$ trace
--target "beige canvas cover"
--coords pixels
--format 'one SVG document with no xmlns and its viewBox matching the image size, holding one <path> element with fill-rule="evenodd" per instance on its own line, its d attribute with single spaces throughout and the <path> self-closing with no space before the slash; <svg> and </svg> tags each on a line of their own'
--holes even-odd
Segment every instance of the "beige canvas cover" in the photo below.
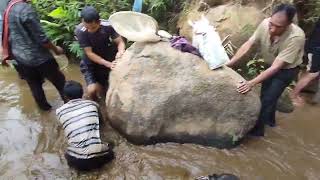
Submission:
<svg viewBox="0 0 320 180">
<path fill-rule="evenodd" d="M 115 30 L 116 32 L 130 41 L 141 42 L 155 42 L 160 41 L 160 37 L 157 34 L 158 28 L 158 24 L 156 20 L 150 16 L 146 15 L 146 14 L 130 11 L 120 11 L 122 12 L 117 12 L 113 14 L 109 17 L 109 20 L 112 26 Z"/>
</svg>

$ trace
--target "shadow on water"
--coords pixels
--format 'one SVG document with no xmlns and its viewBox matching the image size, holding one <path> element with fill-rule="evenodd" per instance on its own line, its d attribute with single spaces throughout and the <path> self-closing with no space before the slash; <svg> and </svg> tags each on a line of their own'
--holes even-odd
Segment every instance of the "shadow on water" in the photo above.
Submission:
<svg viewBox="0 0 320 180">
<path fill-rule="evenodd" d="M 229 150 L 219 150 L 214 148 L 197 145 L 169 143 L 146 146 L 136 146 L 129 143 L 117 133 L 106 123 L 103 127 L 103 140 L 115 143 L 116 160 L 102 169 L 89 173 L 79 173 L 71 169 L 67 165 L 63 155 L 65 144 L 62 131 L 57 122 L 54 112 L 43 112 L 38 110 L 24 81 L 19 79 L 13 70 L 0 71 L 0 179 L 131 179 L 192 179 L 197 176 L 218 173 L 229 173 L 237 175 L 242 179 L 280 180 L 284 179 L 297 180 L 304 179 L 315 180 L 320 178 L 320 135 L 318 131 L 320 124 L 319 119 L 320 115 L 319 106 L 307 106 L 296 110 L 290 114 L 278 114 L 278 126 L 274 128 L 268 128 L 264 138 L 246 138 L 239 147 Z M 62 104 L 57 93 L 51 84 L 45 83 L 45 90 L 50 103 L 56 108 Z M 74 79 L 80 81 L 84 84 L 77 65 L 71 64 L 65 72 L 67 79 Z"/>
</svg>

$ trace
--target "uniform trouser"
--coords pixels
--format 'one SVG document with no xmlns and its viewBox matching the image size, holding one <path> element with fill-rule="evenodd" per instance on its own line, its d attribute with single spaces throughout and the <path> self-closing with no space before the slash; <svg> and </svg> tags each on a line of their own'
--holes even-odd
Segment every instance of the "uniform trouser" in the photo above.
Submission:
<svg viewBox="0 0 320 180">
<path fill-rule="evenodd" d="M 299 71 L 299 68 L 292 68 L 290 69 L 283 69 L 278 72 L 270 78 L 266 80 L 262 83 L 260 101 L 261 99 L 261 107 L 258 119 L 255 128 L 254 126 L 253 132 L 263 135 L 264 133 L 264 125 L 267 124 L 271 126 L 275 126 L 275 116 L 277 104 L 279 98 L 285 89 L 292 81 L 297 75 Z"/>
<path fill-rule="evenodd" d="M 34 67 L 27 66 L 20 63 L 15 67 L 19 74 L 22 79 L 26 80 L 28 84 L 34 98 L 37 104 L 41 109 L 46 110 L 50 109 L 51 107 L 46 98 L 42 85 L 45 79 L 48 79 L 55 87 L 58 91 L 62 99 L 64 100 L 63 91 L 63 90 L 65 83 L 65 77 L 61 71 L 60 72 L 59 67 L 57 63 L 54 59 L 52 59 L 38 66 Z"/>
</svg>

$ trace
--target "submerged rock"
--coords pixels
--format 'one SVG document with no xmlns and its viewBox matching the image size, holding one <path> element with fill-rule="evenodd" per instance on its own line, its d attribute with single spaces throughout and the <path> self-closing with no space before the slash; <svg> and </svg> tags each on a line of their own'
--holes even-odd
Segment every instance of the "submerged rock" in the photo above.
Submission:
<svg viewBox="0 0 320 180">
<path fill-rule="evenodd" d="M 131 142 L 137 144 L 150 144 L 160 142 L 194 143 L 214 146 L 219 147 L 231 147 L 249 131 L 254 125 L 258 115 L 260 104 L 258 95 L 253 91 L 245 95 L 239 94 L 236 90 L 236 84 L 243 78 L 234 71 L 226 67 L 213 71 L 209 70 L 207 64 L 200 57 L 187 53 L 183 53 L 170 47 L 169 43 L 165 42 L 157 43 L 135 43 L 130 47 L 120 60 L 115 70 L 111 71 L 110 82 L 110 86 L 106 97 L 107 113 L 108 117 L 112 126 L 125 136 Z"/>
</svg>

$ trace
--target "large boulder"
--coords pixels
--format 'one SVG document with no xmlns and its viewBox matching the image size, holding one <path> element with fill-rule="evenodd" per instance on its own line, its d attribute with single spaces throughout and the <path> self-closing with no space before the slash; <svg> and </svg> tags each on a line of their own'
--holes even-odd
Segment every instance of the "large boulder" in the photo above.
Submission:
<svg viewBox="0 0 320 180">
<path fill-rule="evenodd" d="M 282 2 L 293 2 L 293 0 L 243 0 L 239 1 L 225 0 L 191 0 L 189 4 L 185 7 L 185 11 L 180 14 L 179 19 L 177 26 L 181 35 L 185 36 L 189 39 L 193 38 L 192 37 L 192 29 L 187 21 L 191 20 L 194 21 L 199 19 L 203 15 L 214 25 L 215 25 L 222 39 L 228 36 L 230 41 L 237 47 L 244 43 L 253 33 L 256 28 L 261 22 L 262 20 L 270 15 L 274 6 Z"/>
<path fill-rule="evenodd" d="M 216 146 L 217 147 L 231 147 L 247 133 L 254 125 L 256 121 L 260 106 L 259 98 L 256 92 L 252 91 L 246 95 L 239 94 L 236 90 L 236 84 L 243 78 L 234 71 L 226 67 L 217 70 L 211 71 L 203 60 L 197 56 L 187 53 L 183 53 L 175 49 L 171 48 L 169 42 L 161 42 L 157 43 L 135 43 L 129 48 L 120 60 L 115 70 L 112 71 L 110 77 L 110 84 L 106 99 L 107 113 L 111 125 L 127 138 L 131 142 L 137 144 L 149 144 L 159 142 L 170 142 L 193 143 Z"/>
<path fill-rule="evenodd" d="M 284 92 L 281 95 L 278 101 L 277 105 L 277 109 L 279 112 L 286 113 L 290 113 L 294 111 L 294 106 L 292 101 L 290 97 L 290 93 L 288 88 L 286 88 Z"/>
<path fill-rule="evenodd" d="M 203 15 L 216 27 L 222 39 L 228 36 L 232 43 L 238 47 L 243 43 L 251 36 L 254 31 L 256 27 L 262 20 L 265 17 L 259 6 L 249 5 L 241 5 L 232 2 L 226 3 L 220 5 L 214 4 L 218 1 L 213 1 L 213 3 L 205 2 L 204 1 L 201 3 L 195 3 L 191 6 L 190 6 L 187 14 L 181 16 L 178 22 L 177 26 L 180 31 L 180 34 L 187 37 L 188 39 L 192 39 L 192 29 L 188 23 L 189 19 L 190 20 L 194 21 L 198 19 Z M 208 5 L 207 8 L 203 8 L 204 4 Z"/>
</svg>

